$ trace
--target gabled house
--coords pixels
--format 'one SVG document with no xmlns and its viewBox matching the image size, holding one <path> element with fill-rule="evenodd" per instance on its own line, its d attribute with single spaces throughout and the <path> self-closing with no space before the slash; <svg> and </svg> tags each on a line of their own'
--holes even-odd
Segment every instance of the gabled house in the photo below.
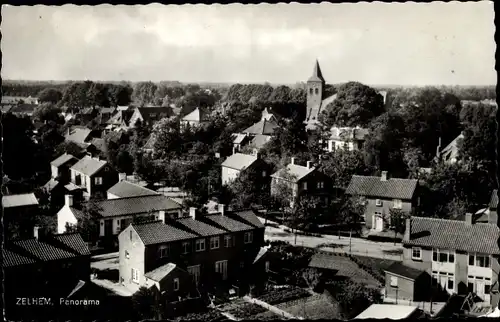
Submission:
<svg viewBox="0 0 500 322">
<path fill-rule="evenodd" d="M 9 112 L 17 116 L 29 116 L 31 117 L 35 111 L 38 105 L 34 104 L 30 104 L 22 103 L 23 104 L 19 104 L 12 107 Z"/>
<path fill-rule="evenodd" d="M 118 181 L 118 173 L 109 165 L 107 161 L 99 159 L 99 157 L 95 158 L 88 156 L 84 156 L 83 158 L 73 165 L 70 169 L 71 179 L 70 183 L 78 188 L 84 188 L 83 196 L 86 198 L 95 197 L 102 194 L 104 196 L 107 190 Z"/>
<path fill-rule="evenodd" d="M 123 178 L 124 174 L 120 174 L 120 181 L 113 186 L 107 190 L 107 199 L 113 199 L 133 197 L 143 196 L 160 195 L 160 193 L 131 182 L 127 181 Z"/>
<path fill-rule="evenodd" d="M 32 219 L 38 212 L 39 203 L 34 193 L 29 193 L 25 194 L 19 194 L 2 196 L 3 223 L 5 228 L 4 232 L 8 238 L 17 236 L 20 237 L 31 236 L 32 234 L 34 223 Z"/>
<path fill-rule="evenodd" d="M 275 129 L 279 127 L 277 123 L 274 118 L 269 119 L 263 118 L 263 119 L 244 130 L 243 129 L 242 133 L 253 136 L 258 135 L 265 135 L 272 136 L 274 133 Z"/>
<path fill-rule="evenodd" d="M 222 184 L 226 185 L 233 181 L 244 171 L 255 171 L 260 174 L 263 179 L 264 184 L 269 176 L 269 167 L 266 162 L 261 159 L 259 154 L 255 150 L 253 155 L 249 155 L 240 153 L 235 153 L 227 158 L 222 164 Z"/>
<path fill-rule="evenodd" d="M 177 276 L 178 281 L 172 280 L 173 287 L 164 289 L 166 293 L 174 294 L 184 291 L 193 284 L 206 289 L 215 284 L 220 286 L 223 281 L 231 282 L 240 277 L 241 272 L 250 267 L 264 240 L 264 228 L 259 228 L 228 217 L 223 213 L 207 216 L 196 213 L 196 209 L 191 208 L 188 216 L 176 219 L 172 218 L 168 219 L 164 222 L 156 221 L 129 225 L 119 236 L 120 282 L 128 288 L 134 290 L 145 284 L 155 271 L 176 267 L 188 272 L 191 276 L 191 280 L 184 280 Z M 247 219 L 252 221 L 256 219 Z"/>
<path fill-rule="evenodd" d="M 7 241 L 2 250 L 2 267 L 4 274 L 4 293 L 6 314 L 12 318 L 19 318 L 32 311 L 25 306 L 19 306 L 18 298 L 32 299 L 41 297 L 52 300 L 54 304 L 59 305 L 59 298 L 65 298 L 79 281 L 89 281 L 90 275 L 90 252 L 88 247 L 83 241 L 79 234 L 61 234 L 49 236 L 38 236 L 38 230 L 34 229 L 34 237 L 26 239 Z"/>
<path fill-rule="evenodd" d="M 143 124 L 149 126 L 153 125 L 153 124 L 161 119 L 165 118 L 169 118 L 173 116 L 172 108 L 168 107 L 137 107 L 130 118 L 129 123 L 129 127 L 134 128 L 139 120 Z"/>
<path fill-rule="evenodd" d="M 405 234 L 403 241 L 403 265 L 422 270 L 431 275 L 433 285 L 451 294 L 466 294 L 473 292 L 486 303 L 494 307 L 498 306 L 499 300 L 499 292 L 498 275 L 500 267 L 499 263 L 500 249 L 498 243 L 500 236 L 500 228 L 496 225 L 497 219 L 493 214 L 488 223 L 475 223 L 472 214 L 467 214 L 464 221 L 433 218 L 415 217 L 407 219 Z"/>
<path fill-rule="evenodd" d="M 325 147 L 326 151 L 331 152 L 339 149 L 354 150 L 358 150 L 362 148 L 363 144 L 368 133 L 367 129 L 356 127 L 352 128 L 348 127 L 332 127 L 330 130 L 330 134 L 328 138 L 327 143 Z"/>
<path fill-rule="evenodd" d="M 243 146 L 244 147 L 252 138 L 252 137 L 246 134 L 241 133 L 237 133 L 232 135 L 233 139 L 233 151 L 238 152 L 240 152 Z"/>
<path fill-rule="evenodd" d="M 70 154 L 65 153 L 60 156 L 51 162 L 51 178 L 43 187 L 44 190 L 50 194 L 51 202 L 56 203 L 63 202 L 64 198 L 62 197 L 70 192 L 65 187 L 70 181 L 71 176 L 70 173 L 70 169 L 74 164 L 78 162 L 77 158 Z M 75 193 L 80 190 L 73 189 L 72 192 Z"/>
<path fill-rule="evenodd" d="M 189 124 L 190 127 L 198 127 L 205 123 L 208 120 L 209 112 L 204 108 L 197 107 L 196 109 L 182 118 L 180 122 L 180 128 L 182 129 L 186 128 Z"/>
<path fill-rule="evenodd" d="M 69 127 L 65 136 L 65 141 L 67 141 L 75 143 L 81 146 L 86 148 L 90 143 L 90 142 L 94 136 L 95 133 L 90 129 L 85 127 L 79 126 L 72 126 L 70 129 Z"/>
<path fill-rule="evenodd" d="M 418 180 L 412 179 L 388 178 L 387 171 L 382 171 L 381 177 L 371 176 L 365 176 L 353 175 L 345 193 L 352 196 L 363 197 L 366 201 L 366 208 L 364 218 L 366 227 L 375 232 L 382 232 L 390 227 L 390 213 L 391 209 L 397 209 L 412 215 L 419 204 L 418 189 Z"/>
<path fill-rule="evenodd" d="M 293 207 L 296 201 L 300 198 L 304 196 L 318 197 L 326 205 L 330 200 L 332 189 L 332 185 L 331 181 L 328 177 L 313 166 L 311 161 L 307 161 L 306 167 L 295 163 L 295 158 L 292 156 L 290 164 L 271 175 L 271 194 L 274 195 L 278 194 L 281 185 L 288 186 L 291 190 L 291 195 L 290 206 Z"/>
<path fill-rule="evenodd" d="M 453 164 L 457 162 L 458 161 L 459 151 L 459 144 L 464 138 L 463 132 L 459 135 L 443 149 L 441 151 L 441 139 L 439 139 L 439 144 L 437 148 L 437 155 L 435 159 L 435 161 L 440 161 L 449 164 Z"/>
<path fill-rule="evenodd" d="M 182 206 L 169 198 L 162 195 L 144 195 L 142 196 L 110 199 L 97 201 L 92 202 L 95 206 L 92 214 L 98 223 L 99 231 L 95 232 L 99 239 L 110 241 L 114 241 L 112 237 L 117 235 L 132 222 L 144 220 L 164 220 L 169 217 L 176 218 L 181 216 Z M 87 203 L 74 203 L 72 196 L 67 195 L 64 207 L 57 213 L 58 227 L 58 232 L 66 232 L 67 225 L 74 226 L 78 224 L 78 220 L 82 219 L 85 215 L 84 210 Z"/>
<path fill-rule="evenodd" d="M 129 122 L 131 118 L 134 113 L 134 110 L 128 110 L 120 109 L 120 107 L 118 107 L 118 111 L 112 116 L 108 119 L 106 123 L 107 125 L 105 129 L 109 131 L 116 131 L 121 129 L 125 129 L 126 130 L 129 126 Z"/>
</svg>

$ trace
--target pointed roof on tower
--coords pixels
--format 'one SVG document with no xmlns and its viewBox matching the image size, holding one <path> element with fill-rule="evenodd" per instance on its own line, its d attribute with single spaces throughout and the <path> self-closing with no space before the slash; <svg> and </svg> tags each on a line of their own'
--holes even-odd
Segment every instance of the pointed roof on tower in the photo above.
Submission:
<svg viewBox="0 0 500 322">
<path fill-rule="evenodd" d="M 314 67 L 312 76 L 308 79 L 308 83 L 310 81 L 318 81 L 325 82 L 319 64 L 318 60 L 317 59 Z"/>
</svg>

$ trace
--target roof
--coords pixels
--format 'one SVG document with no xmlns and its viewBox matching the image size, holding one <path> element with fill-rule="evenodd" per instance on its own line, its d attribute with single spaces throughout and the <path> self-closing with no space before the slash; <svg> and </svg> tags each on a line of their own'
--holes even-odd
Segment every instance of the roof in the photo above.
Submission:
<svg viewBox="0 0 500 322">
<path fill-rule="evenodd" d="M 242 231 L 251 230 L 253 229 L 253 227 L 233 219 L 229 218 L 229 217 L 218 214 L 215 214 L 211 215 L 207 215 L 202 217 L 202 218 L 214 223 L 226 230 L 232 232 L 238 232 Z"/>
<path fill-rule="evenodd" d="M 314 81 L 325 82 L 325 80 L 323 77 L 319 64 L 318 60 L 316 60 L 316 63 L 315 63 L 312 76 L 307 80 L 310 81 Z"/>
<path fill-rule="evenodd" d="M 276 119 L 274 115 L 275 114 L 270 113 L 267 107 L 266 106 L 262 112 L 262 114 L 261 119 L 272 120 L 276 121 Z"/>
<path fill-rule="evenodd" d="M 233 144 L 241 144 L 243 141 L 247 136 L 247 134 L 237 133 L 232 136 L 234 137 Z"/>
<path fill-rule="evenodd" d="M 133 228 L 139 236 L 145 245 L 157 244 L 190 239 L 196 238 L 197 236 L 193 234 L 163 223 L 160 221 L 153 222 L 136 224 L 132 224 Z"/>
<path fill-rule="evenodd" d="M 167 211 L 180 209 L 183 207 L 169 198 L 162 195 L 158 195 L 142 196 L 112 199 L 97 201 L 96 204 L 99 209 L 98 212 L 102 217 L 110 217 L 145 213 L 162 210 Z M 81 209 L 76 207 L 72 207 L 72 209 Z"/>
<path fill-rule="evenodd" d="M 42 187 L 48 191 L 52 191 L 59 183 L 59 181 L 58 181 L 53 178 L 52 178 Z"/>
<path fill-rule="evenodd" d="M 89 128 L 75 127 L 71 127 L 73 128 L 69 129 L 69 133 L 66 133 L 65 138 L 65 140 L 74 142 L 82 144 L 86 143 L 86 142 L 92 131 L 93 130 L 87 129 Z"/>
<path fill-rule="evenodd" d="M 76 185 L 73 183 L 70 182 L 68 183 L 64 186 L 68 191 L 73 191 L 82 189 L 85 189 L 81 187 Z"/>
<path fill-rule="evenodd" d="M 409 245 L 430 247 L 488 254 L 500 254 L 500 250 L 497 241 L 500 237 L 500 228 L 493 224 L 481 223 L 469 224 L 464 221 L 434 218 L 411 217 L 411 227 L 409 239 L 405 238 L 402 244 Z"/>
<path fill-rule="evenodd" d="M 85 243 L 80 234 L 76 233 L 65 233 L 61 234 L 53 235 L 52 238 L 56 241 L 68 248 L 72 251 L 80 255 L 89 255 L 91 254 L 87 244 Z"/>
<path fill-rule="evenodd" d="M 353 261 L 349 257 L 345 256 L 340 256 L 335 254 L 317 253 L 312 256 L 308 266 L 312 268 L 326 269 L 336 271 L 337 276 L 349 278 L 354 280 L 358 282 L 362 282 L 370 286 L 377 286 L 381 284 L 371 275 L 367 272 L 361 268 Z"/>
<path fill-rule="evenodd" d="M 226 167 L 241 171 L 242 170 L 247 168 L 252 165 L 252 164 L 258 160 L 257 156 L 244 154 L 240 153 L 235 153 L 227 158 L 222 164 L 223 167 Z"/>
<path fill-rule="evenodd" d="M 183 121 L 200 122 L 204 121 L 206 118 L 206 117 L 208 114 L 205 109 L 200 109 L 198 106 L 196 109 L 182 118 Z"/>
<path fill-rule="evenodd" d="M 289 179 L 285 178 L 285 173 L 287 173 L 292 181 L 293 182 L 297 182 L 299 181 L 314 171 L 315 169 L 314 167 L 306 168 L 308 167 L 304 166 L 293 164 L 288 164 L 286 168 L 282 168 L 270 176 L 276 178 L 284 179 L 288 180 Z"/>
<path fill-rule="evenodd" d="M 34 104 L 19 104 L 14 106 L 10 109 L 11 114 L 12 113 L 33 113 L 38 105 Z"/>
<path fill-rule="evenodd" d="M 141 115 L 145 122 L 160 120 L 162 118 L 169 117 L 173 115 L 172 109 L 169 107 L 139 107 L 137 109 Z"/>
<path fill-rule="evenodd" d="M 2 250 L 3 256 L 3 260 L 2 267 L 8 267 L 32 264 L 36 262 L 34 259 L 24 256 L 16 252 L 3 248 Z"/>
<path fill-rule="evenodd" d="M 278 124 L 272 120 L 262 119 L 261 120 L 243 131 L 244 133 L 255 134 L 255 135 L 259 134 L 272 135 L 277 127 L 278 127 Z"/>
<path fill-rule="evenodd" d="M 46 242 L 40 241 L 34 238 L 31 239 L 15 241 L 14 240 L 13 245 L 14 245 L 38 260 L 45 261 L 64 259 L 75 257 L 78 256 L 71 252 L 54 246 Z"/>
<path fill-rule="evenodd" d="M 498 190 L 496 189 L 494 189 L 492 193 L 491 198 L 489 204 L 489 208 L 494 209 L 496 209 L 498 205 Z"/>
<path fill-rule="evenodd" d="M 390 304 L 373 304 L 355 318 L 356 319 L 384 319 L 384 318 L 397 320 L 404 319 L 408 317 L 419 309 L 415 306 L 404 305 Z"/>
<path fill-rule="evenodd" d="M 357 128 L 341 127 L 343 128 L 336 127 L 332 127 L 330 130 L 330 139 L 335 140 L 347 141 L 358 140 L 364 140 L 366 135 L 368 135 L 368 129 L 361 128 Z"/>
<path fill-rule="evenodd" d="M 20 194 L 3 196 L 2 199 L 2 203 L 4 208 L 22 207 L 25 206 L 38 205 L 38 201 L 34 193 L 28 193 L 26 194 Z"/>
<path fill-rule="evenodd" d="M 422 273 L 423 275 L 424 271 L 409 267 L 399 262 L 395 262 L 384 271 L 415 281 Z"/>
<path fill-rule="evenodd" d="M 74 170 L 82 173 L 86 175 L 91 176 L 97 172 L 106 165 L 107 165 L 107 161 L 102 160 L 88 156 L 85 156 L 70 168 Z"/>
<path fill-rule="evenodd" d="M 346 194 L 368 196 L 373 197 L 390 198 L 408 200 L 412 199 L 416 190 L 418 183 L 418 179 L 410 179 L 390 178 L 383 182 L 380 177 L 370 176 L 365 176 L 353 175 L 349 185 L 346 190 Z"/>
<path fill-rule="evenodd" d="M 260 248 L 259 252 L 257 254 L 254 259 L 253 264 L 257 263 L 260 259 L 264 257 L 265 254 L 267 254 L 270 248 L 270 244 L 269 246 L 265 246 Z"/>
<path fill-rule="evenodd" d="M 159 282 L 162 280 L 176 268 L 176 265 L 173 263 L 168 263 L 155 269 L 145 274 L 145 277 L 157 282 Z"/>
<path fill-rule="evenodd" d="M 133 110 L 117 110 L 119 111 L 106 121 L 107 124 L 121 125 L 122 123 L 127 124 L 133 114 Z"/>
<path fill-rule="evenodd" d="M 458 142 L 465 137 L 461 134 L 458 136 L 445 147 L 440 153 L 443 158 L 447 160 L 453 159 L 458 157 L 459 150 L 458 146 Z"/>
<path fill-rule="evenodd" d="M 259 135 L 255 135 L 254 138 L 250 141 L 249 145 L 255 148 L 260 149 L 267 143 L 271 140 L 272 137 L 268 135 L 263 135 L 257 134 Z"/>
<path fill-rule="evenodd" d="M 226 233 L 225 231 L 208 224 L 205 223 L 198 220 L 194 220 L 193 218 L 183 218 L 176 221 L 178 222 L 178 223 L 185 227 L 189 230 L 201 236 L 211 236 L 218 235 Z"/>
<path fill-rule="evenodd" d="M 106 152 L 107 151 L 107 147 L 104 139 L 100 138 L 93 138 L 90 143 L 98 150 L 102 152 Z"/>
<path fill-rule="evenodd" d="M 113 186 L 107 190 L 107 192 L 116 196 L 120 198 L 134 197 L 138 196 L 142 196 L 159 195 L 159 193 L 136 184 L 124 180 L 117 183 Z"/>
<path fill-rule="evenodd" d="M 257 228 L 262 228 L 266 227 L 264 225 L 257 216 L 253 210 L 243 210 L 241 211 L 231 212 L 230 214 L 234 216 L 237 220 L 242 221 L 253 226 Z"/>
<path fill-rule="evenodd" d="M 77 158 L 70 154 L 65 153 L 63 154 L 51 162 L 51 165 L 54 166 L 58 167 L 63 165 L 70 161 L 75 160 L 76 162 Z"/>
</svg>

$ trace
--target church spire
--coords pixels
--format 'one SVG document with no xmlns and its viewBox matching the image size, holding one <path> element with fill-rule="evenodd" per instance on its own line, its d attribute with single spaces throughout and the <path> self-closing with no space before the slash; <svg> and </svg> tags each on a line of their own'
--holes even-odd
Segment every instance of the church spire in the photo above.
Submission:
<svg viewBox="0 0 500 322">
<path fill-rule="evenodd" d="M 325 82 L 319 64 L 318 60 L 316 58 L 316 62 L 314 67 L 312 76 L 310 77 L 308 81 L 318 81 Z"/>
</svg>

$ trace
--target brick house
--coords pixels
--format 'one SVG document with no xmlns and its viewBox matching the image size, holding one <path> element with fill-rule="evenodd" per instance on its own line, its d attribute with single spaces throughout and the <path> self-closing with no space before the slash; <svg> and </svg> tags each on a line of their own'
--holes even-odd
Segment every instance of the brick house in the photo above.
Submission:
<svg viewBox="0 0 500 322">
<path fill-rule="evenodd" d="M 239 271 L 244 269 L 245 265 L 252 262 L 264 242 L 264 228 L 259 226 L 244 223 L 231 218 L 223 213 L 215 215 L 205 215 L 197 214 L 195 209 L 191 209 L 189 216 L 177 219 L 169 219 L 164 222 L 158 221 L 129 225 L 119 236 L 120 282 L 128 288 L 134 291 L 146 283 L 149 272 L 170 263 L 190 274 L 194 283 L 200 287 L 210 287 L 216 284 L 220 285 L 224 281 L 234 281 L 240 277 Z M 185 290 L 190 287 L 191 283 L 178 286 L 179 290 Z M 241 215 L 254 222 L 259 218 L 250 219 L 251 214 Z M 234 217 L 239 214 L 229 214 Z"/>
<path fill-rule="evenodd" d="M 79 281 L 89 281 L 90 275 L 90 251 L 79 234 L 61 234 L 50 236 L 38 236 L 38 231 L 35 227 L 33 238 L 5 242 L 2 252 L 3 257 L 2 266 L 4 273 L 4 291 L 6 314 L 12 317 L 27 314 L 32 308 L 16 305 L 17 297 L 28 298 L 37 298 L 41 297 L 50 298 L 55 305 L 59 304 L 59 298 L 66 298 Z"/>
<path fill-rule="evenodd" d="M 377 232 L 381 232 L 387 230 L 390 225 L 390 209 L 398 209 L 409 214 L 413 214 L 419 203 L 418 192 L 418 180 L 412 179 L 388 178 L 387 171 L 382 171 L 382 177 L 353 175 L 345 193 L 349 195 L 363 197 L 366 201 L 366 207 L 364 219 L 366 227 L 371 230 Z"/>
<path fill-rule="evenodd" d="M 65 153 L 57 158 L 51 162 L 51 178 L 43 187 L 44 190 L 50 194 L 51 201 L 55 204 L 62 204 L 64 201 L 64 195 L 70 193 L 70 192 L 66 187 L 70 182 L 71 176 L 70 168 L 79 161 L 77 158 L 70 154 Z M 72 194 L 78 197 L 78 192 L 83 192 L 83 189 L 71 189 L 71 193 Z"/>
<path fill-rule="evenodd" d="M 497 242 L 500 237 L 500 229 L 496 224 L 497 220 L 496 215 L 490 215 L 489 223 L 474 223 L 472 214 L 467 214 L 464 221 L 432 218 L 414 217 L 407 219 L 405 235 L 403 241 L 404 265 L 425 271 L 432 276 L 435 285 L 440 287 L 450 293 L 466 294 L 473 291 L 477 296 L 494 307 L 498 306 L 499 298 L 498 273 L 500 268 L 499 261 L 500 249 Z"/>
<path fill-rule="evenodd" d="M 397 303 L 402 301 L 421 302 L 431 301 L 432 297 L 430 290 L 432 284 L 431 277 L 427 272 L 407 266 L 399 262 L 395 262 L 385 270 L 385 290 L 384 294 L 386 299 L 393 299 Z M 434 297 L 434 301 L 438 298 Z"/>
<path fill-rule="evenodd" d="M 180 217 L 182 206 L 167 197 L 158 194 L 156 195 L 141 196 L 94 201 L 95 209 L 94 217 L 98 224 L 99 230 L 95 232 L 100 240 L 107 241 L 116 242 L 115 237 L 131 223 L 135 220 L 164 220 L 169 217 Z M 83 210 L 86 203 L 73 203 L 72 196 L 67 195 L 64 207 L 57 213 L 58 227 L 58 232 L 66 232 L 66 225 L 73 226 L 78 225 L 78 221 L 85 217 Z"/>
<path fill-rule="evenodd" d="M 222 184 L 226 185 L 233 181 L 244 171 L 255 171 L 259 174 L 261 174 L 263 184 L 267 183 L 270 173 L 268 164 L 260 158 L 259 152 L 254 151 L 253 155 L 244 154 L 240 153 L 235 153 L 228 157 L 221 165 L 222 169 Z"/>
<path fill-rule="evenodd" d="M 290 202 L 292 208 L 297 199 L 303 196 L 310 196 L 319 197 L 325 205 L 329 202 L 332 190 L 332 183 L 328 176 L 319 171 L 316 167 L 313 166 L 311 161 L 308 161 L 306 166 L 299 165 L 295 163 L 295 158 L 292 156 L 290 164 L 271 175 L 271 195 L 277 195 L 280 184 L 284 184 L 290 187 L 292 194 Z"/>
<path fill-rule="evenodd" d="M 70 180 L 75 189 L 84 188 L 83 195 L 87 200 L 92 197 L 96 197 L 100 196 L 103 197 L 106 195 L 106 191 L 118 181 L 118 173 L 110 166 L 108 162 L 99 158 L 95 158 L 88 156 L 84 156 L 83 158 L 73 165 L 70 169 L 70 173 L 71 177 Z"/>
</svg>

